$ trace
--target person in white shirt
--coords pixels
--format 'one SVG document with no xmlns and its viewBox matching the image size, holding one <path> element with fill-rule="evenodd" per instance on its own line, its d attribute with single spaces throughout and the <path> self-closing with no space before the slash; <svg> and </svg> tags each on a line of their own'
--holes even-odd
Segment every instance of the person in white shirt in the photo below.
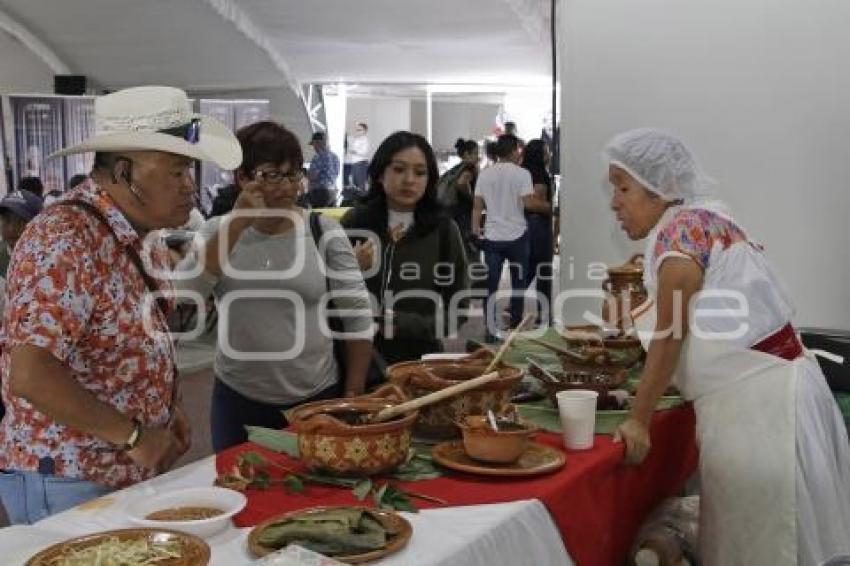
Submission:
<svg viewBox="0 0 850 566">
<path fill-rule="evenodd" d="M 529 244 L 525 211 L 545 213 L 548 209 L 547 203 L 539 199 L 535 194 L 530 173 L 518 165 L 521 158 L 519 140 L 514 135 L 504 134 L 497 139 L 495 150 L 497 162 L 480 173 L 477 183 L 472 215 L 472 231 L 474 236 L 480 239 L 480 246 L 483 250 L 488 271 L 488 296 L 485 312 L 485 340 L 492 341 L 496 330 L 495 309 L 493 297 L 497 290 L 504 262 L 508 260 L 513 294 L 510 300 L 510 325 L 515 328 L 520 322 L 523 312 L 523 298 L 521 294 L 525 287 L 525 280 L 529 257 Z M 481 217 L 485 207 L 487 211 L 483 234 L 481 239 Z"/>
<path fill-rule="evenodd" d="M 362 121 L 356 124 L 354 135 L 348 135 L 346 139 L 346 147 L 344 157 L 344 164 L 343 181 L 346 186 L 356 186 L 361 192 L 365 192 L 368 175 L 368 170 L 370 149 L 370 145 L 368 137 L 368 125 Z"/>
</svg>

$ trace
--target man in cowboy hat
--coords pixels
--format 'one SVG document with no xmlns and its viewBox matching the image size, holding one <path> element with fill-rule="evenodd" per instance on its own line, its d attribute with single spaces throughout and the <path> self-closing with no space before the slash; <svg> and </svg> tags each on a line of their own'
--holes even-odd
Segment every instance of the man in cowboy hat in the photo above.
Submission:
<svg viewBox="0 0 850 566">
<path fill-rule="evenodd" d="M 91 178 L 30 222 L 14 252 L 9 269 L 8 303 L 4 313 L 0 371 L 7 414 L 0 427 L 0 471 L 0 496 L 12 523 L 32 522 L 113 489 L 144 480 L 171 467 L 189 445 L 189 427 L 180 408 L 173 349 L 160 300 L 149 300 L 171 290 L 170 283 L 155 276 L 168 270 L 166 247 L 153 231 L 186 223 L 192 208 L 194 187 L 191 175 L 194 160 L 211 160 L 224 169 L 235 169 L 243 158 L 236 138 L 220 121 L 193 114 L 186 93 L 176 88 L 139 86 L 100 97 L 95 102 L 96 132 L 91 139 L 55 154 L 96 152 Z"/>
</svg>

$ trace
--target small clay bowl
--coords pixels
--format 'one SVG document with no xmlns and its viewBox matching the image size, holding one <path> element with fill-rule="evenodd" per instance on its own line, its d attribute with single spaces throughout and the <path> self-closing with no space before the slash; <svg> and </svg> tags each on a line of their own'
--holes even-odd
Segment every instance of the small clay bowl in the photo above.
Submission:
<svg viewBox="0 0 850 566">
<path fill-rule="evenodd" d="M 470 415 L 465 418 L 463 422 L 458 424 L 462 431 L 464 450 L 470 458 L 483 462 L 499 464 L 509 464 L 517 461 L 527 448 L 535 429 L 523 423 L 509 422 L 497 420 L 499 431 L 494 431 L 485 416 L 477 415 Z"/>
</svg>

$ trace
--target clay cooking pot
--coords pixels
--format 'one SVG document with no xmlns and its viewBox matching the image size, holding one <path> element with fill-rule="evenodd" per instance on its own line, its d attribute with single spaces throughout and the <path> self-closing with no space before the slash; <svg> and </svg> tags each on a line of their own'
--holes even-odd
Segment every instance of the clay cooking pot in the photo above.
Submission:
<svg viewBox="0 0 850 566">
<path fill-rule="evenodd" d="M 312 469 L 347 475 L 359 476 L 385 473 L 393 470 L 406 460 L 409 450 L 412 426 L 418 416 L 418 411 L 413 411 L 389 421 L 371 424 L 362 424 L 363 416 L 409 400 L 402 389 L 392 384 L 386 384 L 370 394 L 352 398 L 331 399 L 304 404 L 288 412 L 288 419 L 296 428 L 301 459 Z"/>
<path fill-rule="evenodd" d="M 434 439 L 459 438 L 460 432 L 455 424 L 470 414 L 485 414 L 489 409 L 497 413 L 509 402 L 515 388 L 522 379 L 523 370 L 500 363 L 494 370 L 499 372 L 499 377 L 492 382 L 435 404 L 420 409 L 420 414 L 413 431 L 419 436 Z M 477 357 L 469 359 L 402 362 L 389 367 L 387 373 L 388 380 L 402 388 L 408 397 L 417 398 L 483 374 L 488 362 L 486 358 Z"/>
</svg>

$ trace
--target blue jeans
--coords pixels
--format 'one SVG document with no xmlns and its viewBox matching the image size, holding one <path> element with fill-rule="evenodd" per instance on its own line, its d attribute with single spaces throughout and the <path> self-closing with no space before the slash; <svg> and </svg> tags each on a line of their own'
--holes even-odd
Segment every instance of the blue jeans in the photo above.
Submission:
<svg viewBox="0 0 850 566">
<path fill-rule="evenodd" d="M 30 524 L 52 515 L 111 492 L 113 488 L 87 481 L 40 473 L 33 471 L 0 471 L 0 497 L 11 524 Z"/>
<path fill-rule="evenodd" d="M 368 171 L 369 161 L 364 160 L 351 164 L 351 168 L 352 184 L 362 190 L 366 189 L 368 178 Z"/>
<path fill-rule="evenodd" d="M 483 249 L 488 272 L 487 280 L 488 288 L 488 296 L 485 307 L 485 313 L 490 313 L 492 308 L 490 305 L 498 288 L 504 262 L 508 261 L 513 294 L 510 299 L 510 321 L 511 327 L 515 327 L 521 322 L 524 306 L 524 298 L 521 293 L 526 289 L 526 276 L 530 254 L 528 232 L 524 232 L 518 239 L 510 241 L 501 241 L 483 240 L 481 244 Z M 485 319 L 486 334 L 490 336 L 495 334 L 496 328 L 491 328 L 490 321 Z"/>
</svg>

